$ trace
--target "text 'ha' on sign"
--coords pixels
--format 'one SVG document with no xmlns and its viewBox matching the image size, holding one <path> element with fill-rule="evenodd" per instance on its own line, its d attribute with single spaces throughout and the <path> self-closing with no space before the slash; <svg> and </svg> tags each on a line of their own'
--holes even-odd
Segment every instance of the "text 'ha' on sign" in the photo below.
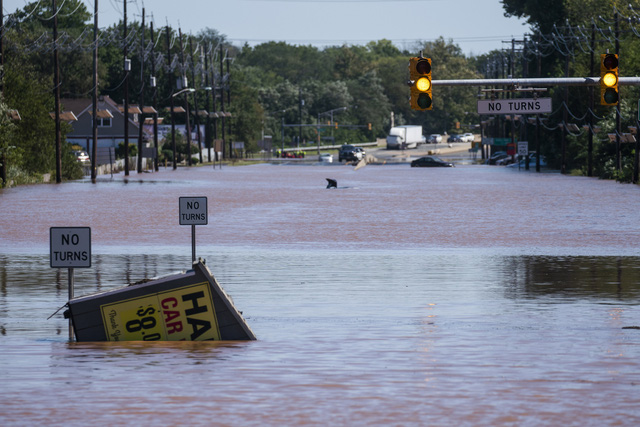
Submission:
<svg viewBox="0 0 640 427">
<path fill-rule="evenodd" d="M 179 225 L 208 225 L 207 197 L 179 197 Z"/>
<path fill-rule="evenodd" d="M 552 112 L 552 105 L 551 98 L 536 98 L 534 99 L 506 99 L 484 100 L 478 100 L 478 114 L 498 115 L 521 114 L 539 114 Z"/>
<path fill-rule="evenodd" d="M 87 268 L 91 267 L 91 229 L 88 227 L 50 227 L 50 266 L 53 268 Z"/>
</svg>

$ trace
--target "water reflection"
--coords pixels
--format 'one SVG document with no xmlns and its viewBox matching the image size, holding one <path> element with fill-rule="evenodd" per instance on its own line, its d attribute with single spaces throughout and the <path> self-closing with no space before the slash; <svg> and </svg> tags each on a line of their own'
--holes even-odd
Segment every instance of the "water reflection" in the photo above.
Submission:
<svg viewBox="0 0 640 427">
<path fill-rule="evenodd" d="M 609 300 L 637 304 L 640 293 L 640 258 L 634 257 L 541 257 L 524 256 L 504 258 L 505 289 L 507 298 L 559 298 L 577 301 L 583 299 Z"/>
<path fill-rule="evenodd" d="M 437 255 L 415 251 L 405 251 L 400 254 L 381 252 L 362 253 L 348 251 L 327 253 L 278 251 L 268 252 L 237 249 L 225 254 L 203 253 L 209 267 L 220 282 L 235 299 L 244 302 L 238 308 L 250 317 L 254 309 L 260 312 L 261 298 L 281 300 L 280 315 L 309 318 L 308 306 L 313 303 L 316 316 L 329 316 L 358 304 L 358 312 L 362 315 L 373 315 L 384 299 L 388 307 L 424 309 L 434 303 L 453 300 L 468 301 L 507 299 L 518 301 L 538 300 L 542 304 L 586 301 L 636 305 L 640 300 L 640 257 L 473 256 L 462 254 Z M 41 256 L 13 256 L 0 254 L 0 321 L 4 334 L 23 333 L 25 328 L 57 336 L 49 328 L 64 329 L 64 322 L 58 314 L 50 322 L 43 321 L 67 301 L 68 275 L 67 269 L 52 269 L 48 267 L 48 258 Z M 85 295 L 184 270 L 190 263 L 189 257 L 147 254 L 139 255 L 94 255 L 92 268 L 74 270 L 76 296 Z M 359 267 L 357 277 L 344 273 L 344 259 Z"/>
</svg>

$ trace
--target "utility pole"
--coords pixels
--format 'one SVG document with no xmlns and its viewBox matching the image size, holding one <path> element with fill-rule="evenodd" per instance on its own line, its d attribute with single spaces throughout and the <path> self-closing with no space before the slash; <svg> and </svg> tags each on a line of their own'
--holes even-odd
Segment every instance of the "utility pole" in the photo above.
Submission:
<svg viewBox="0 0 640 427">
<path fill-rule="evenodd" d="M 223 60 L 222 46 L 220 46 L 220 82 L 219 80 L 220 87 L 220 96 L 221 110 L 220 110 L 223 114 L 221 120 L 221 132 L 223 151 L 223 158 L 228 156 L 225 153 L 225 126 L 224 103 L 224 79 Z M 231 154 L 231 149 L 229 149 L 229 158 Z M 226 51 L 225 54 L 226 57 Z"/>
<path fill-rule="evenodd" d="M 207 116 L 205 126 L 205 145 L 207 146 L 208 154 L 208 158 L 211 162 L 211 147 L 212 143 L 211 134 L 211 94 L 213 91 L 212 85 L 210 85 L 209 77 L 208 54 L 208 49 L 204 49 L 204 64 L 205 86 L 209 89 L 207 95 L 207 100 L 206 104 Z M 213 162 L 215 168 L 215 158 Z"/>
<path fill-rule="evenodd" d="M 304 101 L 302 98 L 301 88 L 299 85 L 299 123 L 302 124 L 302 107 L 304 103 Z M 299 127 L 298 144 L 298 148 L 299 148 L 301 140 L 302 134 L 302 126 Z"/>
<path fill-rule="evenodd" d="M 185 91 L 184 95 L 186 122 L 187 143 L 188 149 L 188 166 L 192 166 L 191 149 L 191 136 L 190 117 L 188 97 L 188 91 Z M 184 50 L 181 28 L 179 28 L 180 49 L 182 69 L 181 78 L 184 87 L 182 88 L 183 90 L 187 88 L 185 67 Z"/>
<path fill-rule="evenodd" d="M 127 43 L 127 0 L 123 0 L 124 8 L 124 35 L 123 39 L 124 43 L 123 49 L 124 65 L 125 76 L 124 79 L 124 134 L 125 166 L 125 176 L 129 176 L 129 125 L 128 121 L 129 113 L 129 94 L 128 79 L 130 68 L 130 63 L 127 57 L 128 54 Z"/>
<path fill-rule="evenodd" d="M 53 39 L 54 47 L 53 51 L 54 73 L 54 86 L 55 110 L 54 114 L 55 126 L 55 144 L 56 166 L 56 183 L 61 183 L 61 173 L 62 169 L 61 160 L 61 140 L 60 117 L 60 74 L 58 48 L 58 32 L 57 7 L 56 0 L 52 0 L 52 13 L 54 14 L 53 23 Z"/>
<path fill-rule="evenodd" d="M 4 75 L 4 59 L 3 48 L 4 26 L 3 4 L 3 0 L 0 0 L 0 95 L 4 94 L 3 93 Z M 0 189 L 6 185 L 7 178 L 6 171 L 7 171 L 6 164 L 6 158 L 7 160 L 5 149 L 0 152 Z"/>
<path fill-rule="evenodd" d="M 561 143 L 561 174 L 567 174 L 566 165 L 566 149 L 567 141 L 566 143 L 568 128 L 567 129 L 568 113 L 568 88 L 569 87 L 565 86 L 564 91 L 564 97 L 563 120 L 563 125 Z M 572 49 L 568 49 L 567 55 L 565 57 L 565 77 L 569 77 L 569 58 L 571 50 Z"/>
<path fill-rule="evenodd" d="M 170 92 L 171 124 L 171 130 L 172 152 L 172 164 L 173 170 L 177 170 L 176 157 L 177 157 L 175 135 L 175 123 L 174 100 L 174 89 L 173 91 L 174 86 L 173 77 L 175 76 L 172 72 L 168 79 Z M 172 65 L 171 58 L 171 50 L 170 29 L 167 23 L 166 30 L 167 52 L 167 60 L 170 67 Z"/>
<path fill-rule="evenodd" d="M 97 113 L 98 93 L 98 16 L 98 0 L 95 0 L 94 5 L 94 23 L 93 46 L 93 75 L 92 118 L 92 128 L 93 144 L 91 154 L 91 179 L 92 183 L 96 183 L 97 175 L 97 163 L 98 121 Z"/>
<path fill-rule="evenodd" d="M 153 123 L 154 145 L 155 150 L 154 169 L 156 172 L 159 171 L 158 156 L 159 158 L 158 147 L 158 127 L 157 92 L 157 85 L 155 63 L 155 54 L 154 31 L 153 20 L 150 23 L 151 57 L 151 70 L 153 82 L 152 86 L 153 92 L 153 109 L 156 111 L 153 115 Z"/>
<path fill-rule="evenodd" d="M 140 105 L 140 113 L 138 121 L 139 129 L 138 140 L 137 173 L 142 173 L 142 160 L 143 138 L 144 112 L 144 91 L 145 87 L 144 72 L 144 59 L 145 47 L 144 43 L 145 21 L 145 9 L 143 6 L 142 10 L 141 31 L 141 43 L 140 66 L 140 71 L 141 85 L 139 101 Z"/>
<path fill-rule="evenodd" d="M 210 69 L 211 77 L 211 89 L 210 94 L 212 101 L 212 108 L 214 113 L 217 112 L 217 106 L 216 97 L 217 97 L 215 89 L 216 82 L 215 73 L 215 54 L 217 47 L 211 51 L 211 56 L 210 61 L 211 65 Z M 217 114 L 213 119 L 213 133 L 214 155 L 214 163 L 213 167 L 215 168 L 215 160 L 219 156 L 215 144 L 218 139 Z M 223 160 L 220 157 L 219 161 Z"/>
<path fill-rule="evenodd" d="M 202 144 L 200 132 L 200 128 L 198 112 L 198 107 L 197 88 L 195 76 L 195 69 L 193 51 L 193 40 L 190 36 L 189 42 L 191 61 L 192 68 L 191 69 L 192 84 L 195 90 L 194 95 L 194 115 L 195 113 L 194 123 L 196 127 L 197 137 L 199 152 L 199 159 L 201 165 L 203 161 L 202 152 Z"/>
</svg>

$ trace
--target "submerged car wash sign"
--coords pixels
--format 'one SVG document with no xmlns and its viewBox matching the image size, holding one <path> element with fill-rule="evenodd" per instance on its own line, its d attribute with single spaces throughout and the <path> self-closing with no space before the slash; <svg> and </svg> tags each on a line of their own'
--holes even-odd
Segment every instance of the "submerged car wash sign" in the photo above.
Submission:
<svg viewBox="0 0 640 427">
<path fill-rule="evenodd" d="M 548 113 L 552 112 L 552 107 L 551 98 L 537 98 L 535 99 L 507 99 L 485 100 L 478 100 L 478 114 L 489 114 L 487 115 L 502 114 L 506 115 L 513 114 L 533 114 Z"/>
<path fill-rule="evenodd" d="M 91 229 L 88 227 L 50 227 L 50 266 L 53 268 L 87 268 L 91 267 Z"/>
<path fill-rule="evenodd" d="M 186 340 L 190 341 L 211 340 L 220 340 L 221 338 L 216 316 L 211 289 L 208 283 L 205 282 L 127 300 L 101 305 L 101 312 L 106 335 L 109 341 L 173 341 Z"/>
<path fill-rule="evenodd" d="M 207 197 L 179 197 L 179 225 L 208 225 L 207 206 Z"/>
</svg>

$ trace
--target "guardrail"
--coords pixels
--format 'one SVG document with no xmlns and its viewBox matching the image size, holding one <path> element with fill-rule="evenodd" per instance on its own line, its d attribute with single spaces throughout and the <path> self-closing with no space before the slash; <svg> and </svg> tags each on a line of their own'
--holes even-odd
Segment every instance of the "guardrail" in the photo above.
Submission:
<svg viewBox="0 0 640 427">
<path fill-rule="evenodd" d="M 319 147 L 316 145 L 310 145 L 303 147 L 295 148 L 297 147 L 291 148 L 286 148 L 283 150 L 280 148 L 274 148 L 274 150 L 278 150 L 286 152 L 297 151 L 310 151 L 312 150 L 317 151 L 318 149 L 323 150 L 339 149 L 343 144 L 336 145 L 320 145 Z M 356 143 L 348 144 L 358 147 L 365 147 L 378 146 L 378 142 L 368 142 L 366 143 Z"/>
</svg>

